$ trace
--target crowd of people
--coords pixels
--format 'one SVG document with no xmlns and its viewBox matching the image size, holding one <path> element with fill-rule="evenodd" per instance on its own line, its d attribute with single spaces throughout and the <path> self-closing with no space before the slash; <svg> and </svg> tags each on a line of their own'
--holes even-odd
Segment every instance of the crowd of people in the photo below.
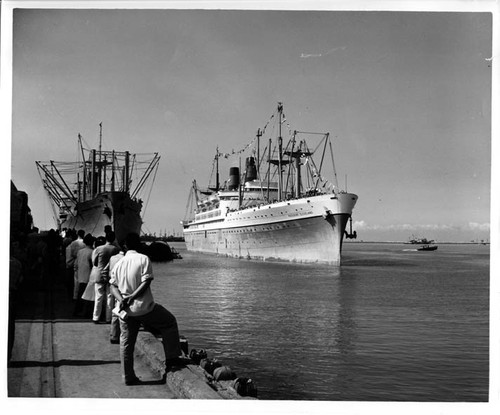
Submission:
<svg viewBox="0 0 500 415">
<path fill-rule="evenodd" d="M 134 349 L 140 325 L 161 337 L 165 355 L 165 374 L 173 368 L 185 364 L 189 361 L 183 354 L 180 346 L 177 322 L 175 316 L 154 300 L 150 288 L 153 277 L 152 265 L 149 257 L 141 252 L 141 243 L 139 235 L 135 233 L 130 233 L 120 245 L 110 225 L 104 227 L 104 235 L 96 237 L 82 230 L 64 229 L 61 233 L 51 230 L 43 237 L 30 235 L 23 241 L 19 238 L 11 243 L 10 282 L 11 291 L 9 313 L 9 361 L 11 357 L 14 338 L 14 330 L 16 291 L 22 282 L 23 274 L 29 275 L 44 290 L 50 290 L 55 277 L 64 283 L 68 297 L 74 302 L 73 317 L 78 318 L 91 319 L 94 324 L 110 324 L 109 341 L 113 344 L 120 344 L 120 352 L 123 380 L 128 386 L 140 383 L 134 371 Z"/>
<path fill-rule="evenodd" d="M 110 292 L 109 280 L 110 262 L 111 257 L 120 253 L 122 249 L 116 240 L 115 235 L 110 226 L 105 226 L 104 235 L 96 237 L 81 230 L 77 232 L 73 230 L 66 230 L 63 242 L 63 247 L 65 251 L 66 281 L 68 294 L 75 302 L 73 317 L 89 317 L 96 325 L 100 322 L 111 323 L 112 310 L 114 306 L 114 298 Z M 117 342 L 118 337 L 110 339 Z"/>
</svg>

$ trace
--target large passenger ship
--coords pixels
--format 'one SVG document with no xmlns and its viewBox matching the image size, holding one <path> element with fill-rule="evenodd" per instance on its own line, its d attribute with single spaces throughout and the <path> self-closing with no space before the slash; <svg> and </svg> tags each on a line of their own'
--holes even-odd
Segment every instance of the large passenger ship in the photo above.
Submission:
<svg viewBox="0 0 500 415">
<path fill-rule="evenodd" d="M 143 204 L 141 196 L 152 189 L 152 182 L 148 179 L 155 176 L 160 158 L 157 153 L 133 154 L 127 151 L 102 150 L 102 123 L 100 123 L 99 149 L 84 149 L 81 134 L 78 138 L 80 152 L 77 161 L 64 162 L 50 161 L 36 161 L 36 165 L 44 187 L 52 203 L 54 216 L 59 229 L 81 229 L 96 236 L 104 234 L 104 227 L 109 224 L 115 232 L 117 240 L 121 242 L 129 232 L 140 233 L 143 221 L 141 216 Z"/>
<path fill-rule="evenodd" d="M 215 185 L 202 190 L 194 180 L 186 217 L 182 222 L 186 245 L 189 251 L 218 254 L 242 258 L 340 265 L 343 238 L 356 238 L 356 232 L 352 231 L 352 212 L 357 200 L 357 195 L 340 189 L 336 177 L 330 133 L 317 133 L 294 131 L 288 128 L 288 138 L 285 145 L 282 135 L 282 126 L 286 121 L 282 104 L 278 103 L 277 109 L 263 129 L 259 129 L 255 138 L 239 152 L 221 153 L 217 148 L 213 169 L 216 173 Z M 221 184 L 219 180 L 219 162 L 223 159 L 241 155 L 247 152 L 244 171 L 239 167 L 230 167 L 228 180 Z M 277 137 L 261 144 L 267 128 L 274 121 L 277 125 Z M 326 168 L 326 158 L 331 160 L 332 182 L 322 175 Z M 310 148 L 305 139 L 313 137 L 315 149 Z M 349 232 L 345 229 L 350 220 Z"/>
</svg>

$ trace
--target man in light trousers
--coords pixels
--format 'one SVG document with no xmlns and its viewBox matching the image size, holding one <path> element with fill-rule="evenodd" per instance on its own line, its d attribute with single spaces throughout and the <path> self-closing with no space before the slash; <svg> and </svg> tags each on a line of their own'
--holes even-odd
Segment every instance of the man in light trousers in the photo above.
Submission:
<svg viewBox="0 0 500 415">
<path fill-rule="evenodd" d="M 106 233 L 106 243 L 94 249 L 94 255 L 96 264 L 99 270 L 99 276 L 95 283 L 95 300 L 93 318 L 94 323 L 98 323 L 100 319 L 103 307 L 105 307 L 105 319 L 107 323 L 111 323 L 111 312 L 114 301 L 110 292 L 109 279 L 109 262 L 111 257 L 119 252 L 119 250 L 113 243 L 115 236 L 114 232 Z"/>
</svg>

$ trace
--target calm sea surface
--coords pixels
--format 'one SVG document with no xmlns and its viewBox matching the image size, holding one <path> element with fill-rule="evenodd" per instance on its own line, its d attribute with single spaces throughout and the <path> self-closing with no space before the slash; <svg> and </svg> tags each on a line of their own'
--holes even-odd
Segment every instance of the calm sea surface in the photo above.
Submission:
<svg viewBox="0 0 500 415">
<path fill-rule="evenodd" d="M 190 348 L 205 348 L 210 356 L 229 366 L 239 375 L 252 378 L 257 384 L 260 400 L 430 401 L 487 401 L 489 382 L 489 245 L 439 245 L 438 251 L 428 252 L 409 251 L 412 245 L 355 243 L 344 244 L 343 265 L 338 269 L 324 266 L 261 262 L 189 253 L 182 244 L 172 243 L 184 258 L 167 264 L 154 263 L 155 280 L 152 286 L 155 298 L 177 316 L 181 334 L 188 338 Z"/>
</svg>

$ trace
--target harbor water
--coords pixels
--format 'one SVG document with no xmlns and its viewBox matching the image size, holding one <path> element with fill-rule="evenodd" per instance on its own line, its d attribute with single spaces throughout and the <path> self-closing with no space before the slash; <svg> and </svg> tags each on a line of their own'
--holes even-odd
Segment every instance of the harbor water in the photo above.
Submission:
<svg viewBox="0 0 500 415">
<path fill-rule="evenodd" d="M 184 258 L 170 263 L 154 263 L 155 280 L 152 286 L 155 299 L 173 312 L 177 317 L 181 333 L 188 338 L 190 348 L 204 348 L 208 355 L 231 367 L 238 375 L 252 378 L 257 384 L 260 400 L 469 402 L 488 402 L 489 374 L 489 246 L 441 244 L 435 252 L 417 252 L 411 244 L 344 243 L 343 264 L 339 269 L 321 265 L 264 262 L 189 253 L 181 243 L 172 243 Z"/>
</svg>

